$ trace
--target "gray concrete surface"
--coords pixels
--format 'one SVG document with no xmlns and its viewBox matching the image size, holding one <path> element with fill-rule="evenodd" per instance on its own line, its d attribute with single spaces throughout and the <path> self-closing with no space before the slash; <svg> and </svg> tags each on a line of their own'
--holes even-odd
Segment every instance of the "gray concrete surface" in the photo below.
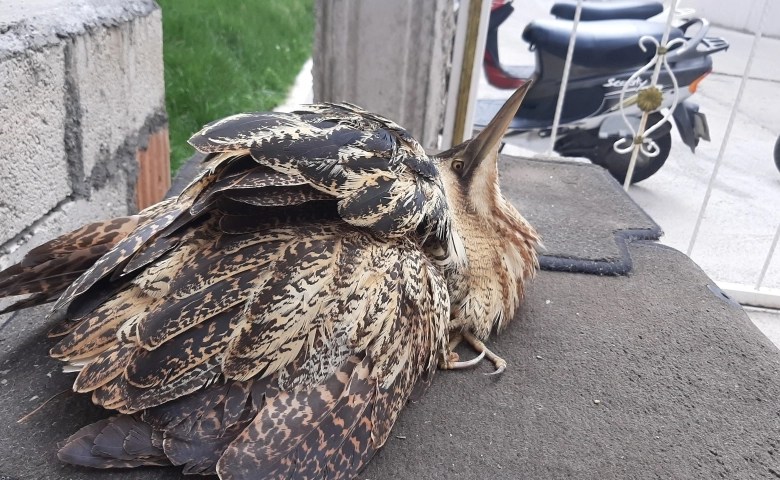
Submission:
<svg viewBox="0 0 780 480">
<path fill-rule="evenodd" d="M 289 112 L 296 110 L 302 105 L 310 104 L 314 102 L 313 97 L 313 77 L 312 72 L 313 62 L 311 58 L 304 63 L 304 64 L 297 76 L 293 85 L 290 90 L 284 103 L 274 108 L 274 111 Z"/>
<path fill-rule="evenodd" d="M 446 86 L 454 31 L 453 4 L 452 0 L 439 0 L 422 2 L 411 0 L 388 2 L 384 0 L 366 0 L 359 2 L 346 2 L 338 0 L 315 1 L 315 35 L 313 56 L 314 100 L 319 101 L 350 102 L 390 118 L 402 125 L 426 148 L 436 148 L 443 120 Z"/>
<path fill-rule="evenodd" d="M 585 273 L 621 275 L 630 273 L 632 266 L 625 244 L 628 238 L 657 240 L 661 233 L 659 226 L 619 188 L 617 183 L 603 168 L 587 163 L 573 163 L 566 161 L 552 161 L 503 156 L 499 165 L 500 178 L 523 179 L 522 183 L 504 182 L 503 194 L 522 211 L 525 217 L 539 232 L 545 247 L 539 260 L 541 269 Z M 591 210 L 598 205 L 599 215 L 592 215 Z"/>
<path fill-rule="evenodd" d="M 0 268 L 4 268 L 34 246 L 89 221 L 125 214 L 135 210 L 135 188 L 138 172 L 135 150 L 146 148 L 148 136 L 168 126 L 164 106 L 161 13 L 154 0 L 77 0 L 33 1 L 0 0 L 0 142 L 3 146 L 0 158 Z"/>
<path fill-rule="evenodd" d="M 748 307 L 746 307 L 745 310 L 753 322 L 779 349 L 780 347 L 780 316 L 777 310 Z"/>
<path fill-rule="evenodd" d="M 154 0 L 136 0 L 128 1 L 106 0 L 1 0 L 0 8 L 0 60 L 32 50 L 36 50 L 55 45 L 61 45 L 63 38 L 71 38 L 87 34 L 96 29 L 107 28 L 148 15 L 159 8 Z"/>
<path fill-rule="evenodd" d="M 471 371 L 439 372 L 425 395 L 405 408 L 387 443 L 360 478 L 366 480 L 464 478 L 516 479 L 733 478 L 771 478 L 780 474 L 776 399 L 780 396 L 780 352 L 753 326 L 742 309 L 711 293 L 712 280 L 683 254 L 655 242 L 638 242 L 627 247 L 635 265 L 629 276 L 602 276 L 542 271 L 528 290 L 524 306 L 506 330 L 489 342 L 491 348 L 509 362 L 509 369 L 499 377 L 484 377 L 491 367 L 486 363 Z M 68 393 L 73 376 L 59 372 L 62 364 L 45 356 L 53 341 L 46 338 L 45 307 L 18 313 L 0 328 L 0 458 L 0 476 L 21 479 L 115 479 L 130 480 L 183 478 L 176 469 L 143 469 L 114 472 L 94 471 L 61 465 L 55 456 L 58 441 L 83 425 L 108 414 L 91 405 L 88 396 Z M 518 207 L 523 211 L 544 210 L 533 204 L 553 198 L 586 205 L 581 211 L 589 225 L 603 225 L 602 199 L 564 194 L 571 186 L 559 179 L 597 175 L 594 168 L 564 164 L 560 177 L 548 179 L 549 196 L 528 197 Z M 531 180 L 518 171 L 505 173 L 502 181 L 521 190 Z M 54 396 L 52 400 L 22 423 L 16 422 Z M 562 203 L 560 213 L 563 223 L 570 209 Z M 461 350 L 463 358 L 473 353 Z"/>
<path fill-rule="evenodd" d="M 105 218 L 110 218 L 126 215 L 128 208 L 125 200 L 128 194 L 128 184 L 125 171 L 118 169 L 113 175 L 112 181 L 103 188 L 94 190 L 89 198 L 75 198 L 71 201 L 62 202 L 27 228 L 17 242 L 6 245 L 6 254 L 0 258 L 4 265 L 18 262 L 30 248 L 68 232 L 79 226 Z"/>
<path fill-rule="evenodd" d="M 543 271 L 529 292 L 526 304 L 505 333 L 496 337 L 492 348 L 512 366 L 501 379 L 483 377 L 488 365 L 472 372 L 444 372 L 436 378 L 427 395 L 403 414 L 387 445 L 362 476 L 371 480 L 397 478 L 584 479 L 674 478 L 775 478 L 779 471 L 775 398 L 780 392 L 780 352 L 756 330 L 743 311 L 711 295 L 705 286 L 712 281 L 683 254 L 656 244 L 641 243 L 629 247 L 636 269 L 629 277 L 601 277 Z"/>
<path fill-rule="evenodd" d="M 43 306 L 16 314 L 6 323 L 0 322 L 0 399 L 2 422 L 0 429 L 0 477 L 5 476 L 15 480 L 68 480 L 107 479 L 118 480 L 173 479 L 183 478 L 179 469 L 139 469 L 128 471 L 111 472 L 83 469 L 62 464 L 56 457 L 57 444 L 84 425 L 106 417 L 107 411 L 92 404 L 89 397 L 71 393 L 73 376 L 61 373 L 62 363 L 47 356 L 53 342 L 45 336 L 49 326 L 43 320 L 48 310 Z M 52 397 L 49 403 L 23 423 L 17 422 Z"/>
<path fill-rule="evenodd" d="M 764 34 L 780 39 L 780 3 L 772 0 L 749 0 L 742 2 L 734 2 L 730 0 L 685 0 L 679 3 L 684 7 L 693 8 L 709 18 L 714 24 L 732 29 L 749 33 L 756 32 L 763 17 L 764 17 Z M 765 3 L 768 8 L 764 10 Z"/>
</svg>

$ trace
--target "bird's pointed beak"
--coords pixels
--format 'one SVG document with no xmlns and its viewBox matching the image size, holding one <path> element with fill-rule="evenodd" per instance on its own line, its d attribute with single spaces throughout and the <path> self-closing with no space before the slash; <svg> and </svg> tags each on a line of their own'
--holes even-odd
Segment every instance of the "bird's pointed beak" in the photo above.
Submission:
<svg viewBox="0 0 780 480">
<path fill-rule="evenodd" d="M 499 145 L 501 139 L 506 132 L 511 122 L 519 108 L 526 94 L 533 82 L 533 78 L 529 80 L 516 90 L 510 98 L 505 103 L 488 125 L 474 138 L 469 143 L 463 157 L 465 173 L 471 172 L 475 168 Z"/>
</svg>

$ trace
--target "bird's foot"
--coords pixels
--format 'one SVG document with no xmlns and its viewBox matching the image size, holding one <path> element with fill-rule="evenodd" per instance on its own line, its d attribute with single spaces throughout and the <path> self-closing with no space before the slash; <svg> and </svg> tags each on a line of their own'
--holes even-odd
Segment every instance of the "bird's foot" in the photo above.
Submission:
<svg viewBox="0 0 780 480">
<path fill-rule="evenodd" d="M 486 357 L 495 365 L 496 371 L 485 375 L 494 375 L 503 373 L 507 366 L 507 362 L 487 348 L 483 342 L 474 336 L 471 332 L 464 330 L 463 332 L 452 337 L 449 343 L 448 348 L 449 353 L 447 358 L 439 362 L 439 368 L 444 369 L 461 369 L 473 367 Z M 463 338 L 480 354 L 475 359 L 460 362 L 458 354 L 452 351 Z"/>
<path fill-rule="evenodd" d="M 464 361 L 459 361 L 459 355 L 454 352 L 450 352 L 446 359 L 442 359 L 439 363 L 439 368 L 449 370 L 461 369 L 465 369 L 470 368 L 477 365 L 485 356 L 485 352 L 483 352 L 478 356 L 472 360 Z"/>
<path fill-rule="evenodd" d="M 507 366 L 507 362 L 493 352 L 489 350 L 481 340 L 474 336 L 471 332 L 464 330 L 462 333 L 463 337 L 475 350 L 488 358 L 495 365 L 496 369 L 495 371 L 485 375 L 494 375 L 503 373 Z"/>
</svg>

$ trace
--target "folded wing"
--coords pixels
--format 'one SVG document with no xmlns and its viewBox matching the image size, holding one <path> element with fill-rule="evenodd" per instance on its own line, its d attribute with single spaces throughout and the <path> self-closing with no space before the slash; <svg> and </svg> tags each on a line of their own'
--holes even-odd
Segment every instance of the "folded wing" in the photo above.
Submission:
<svg viewBox="0 0 780 480">
<path fill-rule="evenodd" d="M 352 106 L 323 105 L 293 114 L 259 113 L 238 115 L 206 126 L 190 142 L 208 155 L 201 175 L 176 198 L 127 219 L 116 219 L 100 225 L 116 225 L 116 235 L 85 240 L 79 230 L 31 253 L 23 262 L 0 274 L 0 294 L 38 292 L 44 302 L 60 297 L 53 311 L 63 321 L 55 333 L 63 338 L 50 352 L 78 373 L 73 389 L 91 394 L 94 402 L 122 414 L 73 436 L 59 455 L 68 462 L 97 467 L 174 463 L 191 473 L 218 473 L 224 478 L 353 477 L 383 443 L 413 388 L 430 377 L 445 341 L 450 302 L 441 273 L 424 252 L 431 248 L 457 259 L 460 245 L 450 228 L 448 209 L 436 168 L 409 135 L 393 123 Z M 59 262 L 61 280 L 49 288 L 38 276 L 52 260 Z M 26 287 L 8 288 L 15 281 Z"/>
</svg>

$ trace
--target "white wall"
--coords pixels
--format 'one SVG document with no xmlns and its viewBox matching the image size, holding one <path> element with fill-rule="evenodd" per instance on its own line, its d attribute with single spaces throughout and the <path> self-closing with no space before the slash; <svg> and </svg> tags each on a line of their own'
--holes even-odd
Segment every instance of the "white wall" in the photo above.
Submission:
<svg viewBox="0 0 780 480">
<path fill-rule="evenodd" d="M 695 8 L 697 16 L 702 16 L 708 19 L 713 24 L 725 27 L 753 33 L 757 30 L 762 13 L 764 0 L 682 0 L 679 5 L 684 8 Z M 770 5 L 768 15 L 764 25 L 763 35 L 780 38 L 780 0 L 768 0 Z"/>
</svg>

